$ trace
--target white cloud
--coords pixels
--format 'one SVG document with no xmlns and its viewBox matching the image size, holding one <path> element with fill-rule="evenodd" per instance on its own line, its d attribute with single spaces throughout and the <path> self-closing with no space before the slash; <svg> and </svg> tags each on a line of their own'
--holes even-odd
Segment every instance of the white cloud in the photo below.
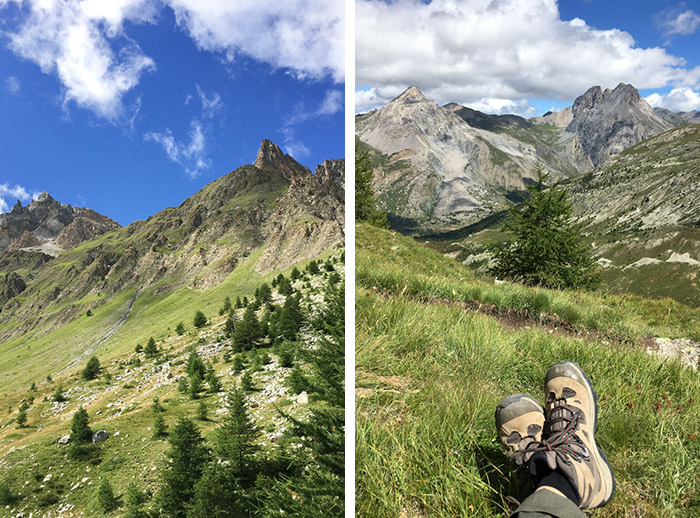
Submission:
<svg viewBox="0 0 700 518">
<path fill-rule="evenodd" d="M 700 108 L 700 93 L 684 86 L 683 88 L 675 88 L 665 94 L 653 93 L 644 99 L 653 107 L 660 107 L 675 111 L 692 111 Z"/>
<path fill-rule="evenodd" d="M 527 100 L 514 101 L 509 99 L 491 98 L 485 98 L 478 101 L 469 103 L 467 106 L 471 108 L 485 113 L 496 114 L 514 114 L 526 117 L 531 117 L 535 115 L 536 111 Z"/>
<path fill-rule="evenodd" d="M 207 97 L 198 84 L 195 84 L 197 92 L 200 98 L 202 105 L 202 116 L 205 118 L 213 118 L 223 107 L 223 103 L 220 94 L 214 91 L 211 98 Z"/>
<path fill-rule="evenodd" d="M 344 107 L 344 95 L 342 91 L 338 90 L 328 90 L 321 105 L 316 112 L 317 115 L 331 115 L 343 111 Z"/>
<path fill-rule="evenodd" d="M 144 134 L 144 140 L 157 142 L 161 144 L 167 155 L 170 160 L 183 166 L 186 172 L 190 178 L 196 178 L 202 171 L 211 167 L 211 161 L 206 155 L 206 139 L 200 122 L 196 120 L 192 120 L 190 124 L 190 130 L 188 134 L 189 142 L 179 141 L 174 138 L 172 132 L 168 127 L 163 133 L 151 132 Z"/>
<path fill-rule="evenodd" d="M 689 35 L 694 33 L 700 23 L 700 16 L 692 10 L 686 8 L 685 3 L 681 3 L 677 8 L 668 8 L 657 15 L 657 22 L 666 35 Z"/>
<path fill-rule="evenodd" d="M 124 34 L 122 27 L 123 21 L 140 22 L 151 21 L 155 11 L 149 0 L 111 0 L 107 2 L 100 0 L 29 0 L 25 2 L 30 12 L 15 32 L 7 33 L 10 49 L 18 55 L 39 65 L 44 73 L 55 74 L 63 85 L 64 106 L 71 101 L 82 107 L 90 109 L 100 116 L 113 120 L 122 114 L 122 97 L 138 84 L 141 74 L 155 67 L 153 60 L 143 54 L 138 45 Z"/>
<path fill-rule="evenodd" d="M 0 212 L 9 212 L 16 202 L 18 200 L 25 202 L 38 198 L 40 192 L 34 192 L 30 193 L 26 188 L 18 185 L 11 187 L 6 183 L 0 185 Z"/>
<path fill-rule="evenodd" d="M 339 0 L 240 0 L 223 2 L 218 0 L 164 0 L 175 12 L 177 23 L 187 31 L 201 49 L 223 53 L 228 61 L 233 61 L 239 53 L 267 63 L 274 67 L 289 70 L 295 77 L 316 79 L 329 75 L 337 82 L 344 80 L 344 2 Z"/>
<path fill-rule="evenodd" d="M 364 113 L 378 108 L 387 103 L 390 99 L 380 97 L 377 93 L 376 88 L 373 87 L 368 89 L 360 90 L 355 91 L 355 113 Z"/>
<path fill-rule="evenodd" d="M 20 95 L 21 86 L 19 80 L 15 76 L 11 76 L 5 79 L 7 80 L 5 82 L 7 90 L 12 94 L 15 95 Z"/>
<path fill-rule="evenodd" d="M 570 21 L 561 20 L 556 0 L 474 0 L 467 2 L 452 0 L 434 0 L 427 5 L 417 0 L 401 0 L 394 2 L 358 0 L 356 4 L 356 84 L 366 92 L 356 94 L 360 112 L 396 97 L 410 85 L 416 85 L 429 97 L 439 103 L 454 101 L 466 105 L 480 102 L 484 99 L 503 99 L 515 101 L 531 98 L 553 99 L 570 101 L 593 85 L 614 87 L 621 82 L 631 83 L 638 88 L 658 88 L 669 85 L 694 86 L 700 78 L 700 67 L 688 69 L 684 60 L 670 54 L 661 48 L 637 48 L 631 34 L 616 29 L 597 30 L 578 18 Z"/>
</svg>

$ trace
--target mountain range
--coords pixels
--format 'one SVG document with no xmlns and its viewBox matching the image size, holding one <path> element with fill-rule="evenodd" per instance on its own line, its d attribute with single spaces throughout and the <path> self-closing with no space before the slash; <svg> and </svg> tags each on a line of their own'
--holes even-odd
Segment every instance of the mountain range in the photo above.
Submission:
<svg viewBox="0 0 700 518">
<path fill-rule="evenodd" d="M 453 103 L 440 106 L 427 98 L 415 87 L 410 88 L 382 108 L 356 117 L 356 136 L 360 150 L 368 150 L 374 167 L 374 185 L 382 208 L 388 211 L 395 227 L 407 230 L 446 229 L 474 222 L 505 207 L 507 199 L 517 196 L 533 179 L 536 162 L 541 162 L 554 179 L 573 177 L 605 165 L 613 156 L 632 145 L 695 119 L 697 112 L 677 114 L 650 106 L 632 85 L 621 84 L 612 90 L 594 86 L 577 98 L 571 107 L 530 119 L 514 115 L 490 115 Z"/>
<path fill-rule="evenodd" d="M 135 307 L 179 293 L 207 290 L 215 287 L 232 275 L 264 276 L 318 256 L 344 244 L 344 160 L 327 160 L 318 166 L 313 174 L 269 140 L 263 140 L 253 165 L 245 165 L 207 185 L 177 207 L 167 208 L 145 220 L 121 228 L 116 222 L 89 209 L 80 209 L 61 204 L 45 193 L 25 208 L 18 203 L 10 213 L 0 216 L 0 304 L 0 380 L 8 376 L 15 357 L 11 351 L 20 344 L 55 343 L 51 335 L 85 314 L 108 306 L 109 318 L 100 324 L 93 320 L 88 336 L 68 336 L 51 368 L 65 368 L 63 354 L 74 359 L 116 332 Z M 37 353 L 26 360 L 37 369 L 42 360 Z"/>
</svg>

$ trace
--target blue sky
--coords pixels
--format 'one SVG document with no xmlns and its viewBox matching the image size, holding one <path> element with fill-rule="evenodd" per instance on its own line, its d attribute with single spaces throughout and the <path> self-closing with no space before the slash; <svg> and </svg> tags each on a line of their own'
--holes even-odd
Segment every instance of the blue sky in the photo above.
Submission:
<svg viewBox="0 0 700 518">
<path fill-rule="evenodd" d="M 650 103 L 677 111 L 688 111 L 700 108 L 700 7 L 699 3 L 662 0 L 395 0 L 356 0 L 356 112 L 364 112 L 384 104 L 412 85 L 416 85 L 430 98 L 439 103 L 456 102 L 490 113 L 514 113 L 531 116 L 570 105 L 575 98 L 592 85 L 613 88 L 620 82 L 632 83 Z"/>
<path fill-rule="evenodd" d="M 125 225 L 180 203 L 209 182 L 242 165 L 254 162 L 261 139 L 269 138 L 311 170 L 325 159 L 344 157 L 344 8 L 337 0 L 290 0 L 284 3 L 265 0 L 33 0 L 0 0 L 0 210 L 9 210 L 19 197 L 24 205 L 44 190 L 63 203 L 91 208 Z"/>
</svg>

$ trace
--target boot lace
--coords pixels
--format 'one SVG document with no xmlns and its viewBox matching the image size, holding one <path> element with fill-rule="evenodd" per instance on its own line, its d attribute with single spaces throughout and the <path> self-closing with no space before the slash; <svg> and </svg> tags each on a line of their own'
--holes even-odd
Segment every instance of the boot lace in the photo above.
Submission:
<svg viewBox="0 0 700 518">
<path fill-rule="evenodd" d="M 572 460 L 579 462 L 589 458 L 589 451 L 581 439 L 576 433 L 579 428 L 579 423 L 583 416 L 582 411 L 575 407 L 569 405 L 561 399 L 556 401 L 549 418 L 546 422 L 542 440 L 538 442 L 531 442 L 523 451 L 523 455 L 531 455 L 538 451 L 553 451 L 561 461 L 570 465 Z M 559 428 L 559 424 L 564 425 Z"/>
</svg>

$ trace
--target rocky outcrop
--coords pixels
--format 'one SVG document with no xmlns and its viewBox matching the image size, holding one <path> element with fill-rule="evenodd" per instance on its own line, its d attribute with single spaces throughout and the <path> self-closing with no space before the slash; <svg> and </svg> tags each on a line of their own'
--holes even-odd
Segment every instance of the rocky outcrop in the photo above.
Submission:
<svg viewBox="0 0 700 518">
<path fill-rule="evenodd" d="M 572 112 L 572 120 L 566 129 L 566 132 L 575 134 L 584 152 L 595 166 L 623 150 L 647 138 L 657 135 L 675 126 L 655 112 L 632 85 L 621 83 L 613 90 L 608 89 L 602 90 L 600 86 L 592 87 L 574 101 Z"/>
<path fill-rule="evenodd" d="M 26 285 L 23 279 L 15 272 L 9 272 L 0 278 L 0 306 L 3 306 L 7 301 L 23 292 L 26 288 Z"/>
<path fill-rule="evenodd" d="M 317 170 L 317 174 L 297 177 L 288 190 L 280 200 L 276 209 L 269 218 L 271 231 L 267 246 L 256 266 L 256 273 L 267 273 L 274 270 L 287 268 L 301 261 L 316 257 L 331 247 L 342 247 L 344 243 L 344 198 L 343 194 L 344 178 L 344 160 L 325 161 Z"/>
<path fill-rule="evenodd" d="M 48 193 L 44 192 L 27 206 L 23 207 L 19 199 L 10 213 L 0 214 L 0 251 L 9 248 L 13 250 L 36 248 L 48 243 L 50 249 L 59 251 L 72 248 L 96 236 L 119 227 L 118 223 L 89 209 L 72 207 L 61 203 L 53 199 Z"/>
<path fill-rule="evenodd" d="M 280 172 L 289 180 L 295 177 L 310 174 L 310 170 L 306 167 L 300 164 L 288 154 L 284 154 L 276 144 L 269 140 L 263 140 L 259 149 L 253 166 L 259 169 L 263 169 L 272 170 Z"/>
<path fill-rule="evenodd" d="M 695 110 L 688 112 L 679 112 L 679 116 L 686 122 L 689 124 L 700 124 L 700 111 Z"/>
</svg>

